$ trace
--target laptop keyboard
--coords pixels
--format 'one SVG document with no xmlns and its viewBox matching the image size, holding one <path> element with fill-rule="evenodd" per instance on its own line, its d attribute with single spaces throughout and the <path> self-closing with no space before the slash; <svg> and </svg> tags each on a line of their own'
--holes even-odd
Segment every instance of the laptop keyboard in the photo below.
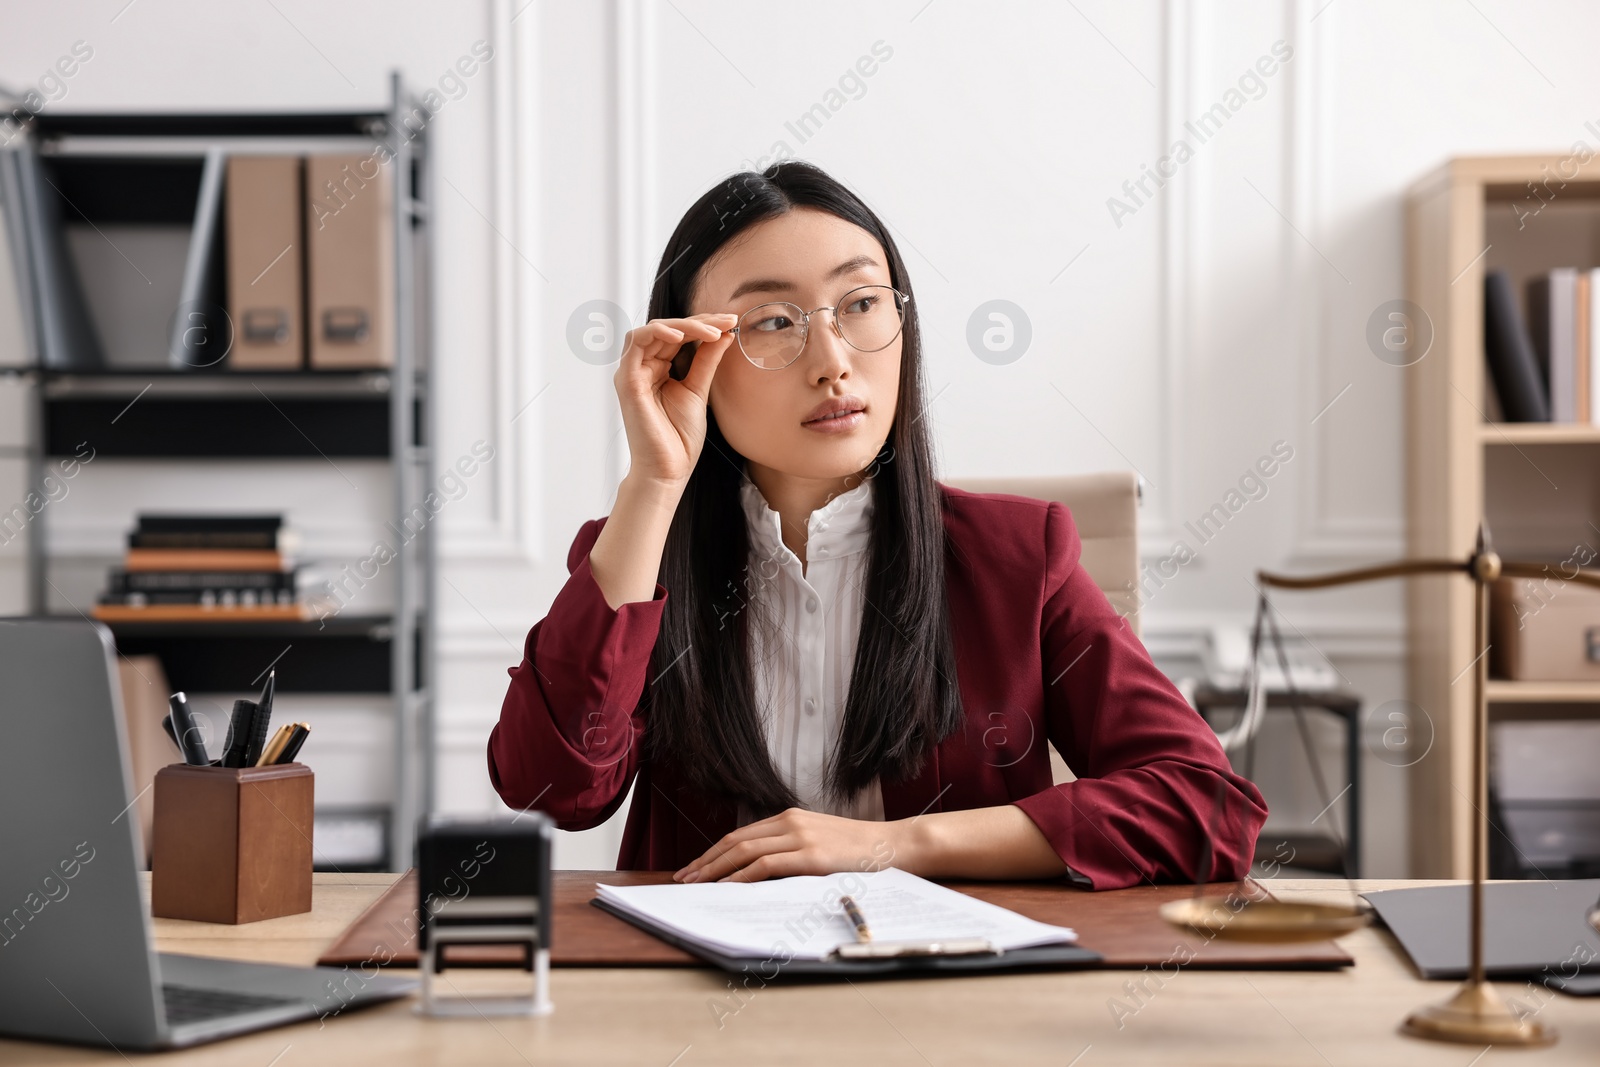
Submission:
<svg viewBox="0 0 1600 1067">
<path fill-rule="evenodd" d="M 241 993 L 163 983 L 162 990 L 169 1026 L 190 1023 L 302 1002 L 295 998 Z"/>
</svg>

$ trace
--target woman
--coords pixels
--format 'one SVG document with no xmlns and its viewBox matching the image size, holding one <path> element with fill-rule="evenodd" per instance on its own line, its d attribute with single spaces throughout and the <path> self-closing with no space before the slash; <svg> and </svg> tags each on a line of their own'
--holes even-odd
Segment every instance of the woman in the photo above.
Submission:
<svg viewBox="0 0 1600 1067">
<path fill-rule="evenodd" d="M 1058 503 L 957 490 L 934 481 L 916 307 L 906 269 L 885 226 L 857 197 L 813 165 L 789 161 L 725 181 L 689 208 L 664 250 L 646 324 L 629 332 L 615 379 L 632 460 L 609 517 L 584 523 L 568 552 L 569 579 L 528 637 L 488 746 L 490 778 L 507 805 L 546 811 L 563 830 L 591 828 L 611 816 L 634 787 L 618 869 L 672 869 L 679 881 L 747 880 L 893 866 L 929 877 L 1062 878 L 1098 890 L 1160 879 L 1235 878 L 1247 870 L 1267 808 L 1254 784 L 1233 773 L 1213 733 L 1170 683 L 1079 564 L 1080 544 L 1069 511 Z M 1047 743 L 1055 745 L 1079 780 L 1053 786 Z"/>
</svg>

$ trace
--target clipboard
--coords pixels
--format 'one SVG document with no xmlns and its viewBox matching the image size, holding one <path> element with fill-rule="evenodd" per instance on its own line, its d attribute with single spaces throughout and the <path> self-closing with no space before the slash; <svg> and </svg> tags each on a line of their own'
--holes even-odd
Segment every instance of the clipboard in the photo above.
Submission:
<svg viewBox="0 0 1600 1067">
<path fill-rule="evenodd" d="M 875 958 L 792 959 L 785 961 L 775 957 L 734 956 L 715 951 L 595 897 L 589 903 L 718 968 L 733 974 L 751 973 L 768 982 L 781 978 L 827 979 L 832 978 L 904 977 L 1092 968 L 1103 964 L 1103 955 L 1075 944 L 1046 945 L 998 952 L 923 952 Z"/>
</svg>

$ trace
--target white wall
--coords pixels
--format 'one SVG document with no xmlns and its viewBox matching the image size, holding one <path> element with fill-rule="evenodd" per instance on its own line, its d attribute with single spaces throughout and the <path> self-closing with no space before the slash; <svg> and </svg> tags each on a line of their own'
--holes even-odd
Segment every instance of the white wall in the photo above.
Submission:
<svg viewBox="0 0 1600 1067">
<path fill-rule="evenodd" d="M 1403 294 L 1401 204 L 1406 184 L 1451 154 L 1565 149 L 1595 117 L 1597 8 L 1572 2 L 1533 20 L 1505 0 L 1397 5 L 1358 0 L 1257 3 L 815 3 L 771 8 L 718 0 L 442 4 L 279 1 L 275 6 L 113 0 L 15 12 L 0 43 L 0 81 L 28 83 L 80 38 L 96 49 L 55 107 L 81 109 L 328 109 L 381 103 L 389 67 L 431 84 L 479 38 L 494 43 L 496 57 L 436 119 L 441 460 L 488 436 L 500 451 L 486 478 L 443 514 L 441 803 L 458 810 L 491 806 L 482 748 L 527 627 L 541 616 L 565 575 L 564 552 L 581 520 L 605 513 L 626 456 L 607 368 L 584 364 L 565 345 L 567 316 L 600 297 L 640 313 L 659 251 L 682 209 L 719 178 L 772 155 L 778 142 L 850 183 L 891 225 L 914 278 L 927 335 L 933 423 L 949 477 L 1137 467 L 1149 482 L 1142 532 L 1147 563 L 1157 566 L 1180 538 L 1198 555 L 1169 581 L 1149 583 L 1146 638 L 1166 668 L 1187 671 L 1207 625 L 1249 621 L 1255 568 L 1327 568 L 1396 555 L 1403 549 L 1403 449 L 1399 371 L 1373 357 L 1363 337 L 1374 308 Z M 1326 655 L 1373 707 L 1404 695 L 1400 588 L 1280 598 L 1288 627 Z M 109 511 L 82 493 L 60 519 L 67 546 L 88 556 L 112 552 L 132 500 L 174 502 L 204 494 L 204 482 L 128 468 Z M 1379 757 L 1381 720 L 1368 736 L 1368 874 L 1404 874 L 1403 776 Z M 1305 825 L 1322 806 L 1299 769 L 1291 728 L 1272 723 L 1256 762 L 1278 826 Z M 973 311 L 996 298 L 1021 306 L 1034 331 L 1030 350 L 1005 366 L 979 360 L 964 340 Z M 1186 529 L 1280 440 L 1295 456 L 1208 544 Z M 1294 49 L 1204 143 L 1186 130 L 1281 40 Z M 1122 189 L 1186 136 L 1194 154 L 1138 204 Z M 566 864 L 609 865 L 621 826 L 562 841 Z M 351 555 L 364 543 L 359 525 L 318 529 L 307 509 L 308 550 Z M 875 73 L 830 98 L 841 77 L 881 41 Z M 837 108 L 803 143 L 789 127 L 817 103 Z M 376 523 L 384 498 L 376 491 L 361 521 Z M 263 468 L 262 479 L 284 485 L 293 473 Z M 1108 197 L 1137 208 L 1114 220 Z"/>
</svg>

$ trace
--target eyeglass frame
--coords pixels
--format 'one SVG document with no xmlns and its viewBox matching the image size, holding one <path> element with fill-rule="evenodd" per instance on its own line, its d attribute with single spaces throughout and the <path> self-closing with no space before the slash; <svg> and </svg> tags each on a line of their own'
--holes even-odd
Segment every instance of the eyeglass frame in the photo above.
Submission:
<svg viewBox="0 0 1600 1067">
<path fill-rule="evenodd" d="M 812 316 L 824 310 L 833 312 L 832 322 L 836 335 L 847 345 L 856 351 L 867 352 L 883 351 L 904 333 L 904 310 L 912 298 L 910 294 L 903 293 L 891 285 L 880 283 L 868 283 L 852 288 L 840 296 L 835 305 L 819 307 L 808 312 L 789 301 L 772 301 L 757 305 L 740 314 L 740 324 L 728 332 L 735 334 L 735 341 L 745 359 L 758 369 L 763 370 L 781 371 L 798 361 L 809 341 L 810 332 L 809 327 Z M 785 306 L 800 311 L 800 322 L 803 332 L 802 343 L 792 359 L 781 367 L 771 368 L 760 366 L 743 348 L 741 332 L 744 317 L 762 308 L 770 306 Z M 844 335 L 839 325 L 837 308 L 853 293 L 865 288 L 887 288 L 895 295 L 900 328 L 892 338 L 877 349 L 862 349 L 850 342 Z"/>
</svg>

